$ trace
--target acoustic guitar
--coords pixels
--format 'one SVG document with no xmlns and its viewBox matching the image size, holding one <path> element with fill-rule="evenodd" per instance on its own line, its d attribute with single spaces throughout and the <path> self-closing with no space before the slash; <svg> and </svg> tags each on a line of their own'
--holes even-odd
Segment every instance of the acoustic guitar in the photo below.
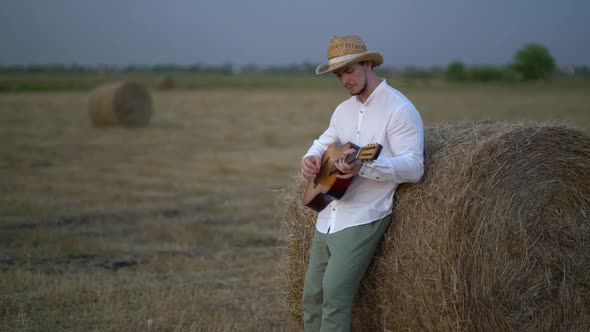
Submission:
<svg viewBox="0 0 590 332">
<path fill-rule="evenodd" d="M 382 145 L 376 143 L 367 145 L 361 148 L 350 142 L 343 145 L 337 144 L 331 144 L 322 156 L 320 170 L 313 180 L 309 184 L 303 198 L 303 204 L 308 207 L 318 212 L 322 210 L 335 199 L 339 199 L 343 196 L 350 185 L 354 177 L 343 179 L 338 178 L 337 175 L 342 173 L 336 168 L 335 163 L 340 159 L 345 158 L 346 163 L 351 163 L 358 159 L 365 161 L 371 161 L 377 159 L 382 149 Z M 352 148 L 358 151 L 347 156 L 344 152 Z"/>
</svg>

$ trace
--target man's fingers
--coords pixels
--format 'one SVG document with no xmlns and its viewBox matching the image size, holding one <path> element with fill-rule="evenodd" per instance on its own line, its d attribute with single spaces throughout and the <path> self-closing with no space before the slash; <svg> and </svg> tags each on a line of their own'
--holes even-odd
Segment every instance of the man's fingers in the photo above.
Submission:
<svg viewBox="0 0 590 332">
<path fill-rule="evenodd" d="M 314 177 L 316 173 L 314 173 L 304 169 L 302 169 L 300 174 L 302 179 L 304 179 L 307 183 L 309 179 Z"/>
<path fill-rule="evenodd" d="M 349 172 L 351 168 L 344 160 L 340 159 L 335 164 L 336 168 L 342 172 L 345 173 Z"/>
<path fill-rule="evenodd" d="M 339 159 L 335 164 L 336 168 L 340 171 L 340 174 L 336 174 L 337 178 L 343 179 L 347 179 L 353 177 L 358 171 L 357 164 L 353 163 L 349 164 L 344 161 L 344 159 Z"/>
<path fill-rule="evenodd" d="M 303 160 L 301 166 L 301 173 L 304 178 L 308 179 L 314 177 L 319 172 L 320 168 L 319 164 L 320 162 L 319 157 L 308 157 L 304 159 Z"/>
<path fill-rule="evenodd" d="M 343 174 L 337 174 L 336 177 L 342 179 L 347 179 L 352 177 L 353 175 L 353 173 L 347 173 Z"/>
<path fill-rule="evenodd" d="M 318 169 L 319 171 L 319 165 L 315 164 L 317 163 L 312 162 L 311 161 L 308 165 L 309 168 L 317 171 Z"/>
<path fill-rule="evenodd" d="M 311 171 L 309 169 L 303 168 L 302 168 L 301 172 L 304 177 L 311 177 L 309 176 L 313 175 Z"/>
<path fill-rule="evenodd" d="M 344 152 L 345 155 L 347 156 L 351 154 L 356 152 L 357 150 L 350 148 L 352 149 L 349 149 L 345 151 Z"/>
<path fill-rule="evenodd" d="M 312 163 L 313 167 L 319 170 L 321 162 L 320 158 L 316 157 L 315 158 L 311 158 L 310 160 Z"/>
<path fill-rule="evenodd" d="M 311 169 L 318 170 L 320 165 L 320 163 L 319 158 L 306 158 L 304 161 L 304 163 L 307 167 Z"/>
</svg>

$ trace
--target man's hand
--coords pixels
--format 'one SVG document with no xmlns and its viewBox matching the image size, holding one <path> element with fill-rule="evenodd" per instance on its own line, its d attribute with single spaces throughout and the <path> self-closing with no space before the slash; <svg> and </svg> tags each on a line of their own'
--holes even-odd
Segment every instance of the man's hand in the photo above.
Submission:
<svg viewBox="0 0 590 332">
<path fill-rule="evenodd" d="M 305 158 L 304 158 L 301 163 L 301 174 L 304 180 L 306 180 L 306 181 L 311 178 L 318 174 L 321 164 L 321 158 L 316 156 L 309 156 Z"/>
<path fill-rule="evenodd" d="M 335 162 L 336 167 L 342 174 L 336 174 L 337 178 L 343 179 L 347 179 L 352 177 L 356 175 L 360 169 L 362 165 L 362 161 L 357 159 L 353 163 L 349 164 L 345 162 L 345 157 Z M 356 153 L 356 149 L 350 149 L 345 152 L 346 157 L 352 153 Z"/>
</svg>

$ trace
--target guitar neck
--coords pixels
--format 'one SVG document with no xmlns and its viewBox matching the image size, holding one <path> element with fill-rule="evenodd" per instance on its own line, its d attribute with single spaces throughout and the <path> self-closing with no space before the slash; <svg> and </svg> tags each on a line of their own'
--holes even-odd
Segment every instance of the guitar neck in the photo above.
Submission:
<svg viewBox="0 0 590 332">
<path fill-rule="evenodd" d="M 358 150 L 357 152 L 349 155 L 345 160 L 346 163 L 349 164 L 357 159 L 358 154 Z M 337 172 L 338 172 L 338 170 L 334 164 L 331 168 L 330 172 L 329 174 L 331 175 Z"/>
<path fill-rule="evenodd" d="M 354 162 L 357 158 L 358 154 L 358 150 L 357 152 L 349 155 L 347 157 L 345 160 L 346 163 L 349 164 L 352 162 Z"/>
</svg>

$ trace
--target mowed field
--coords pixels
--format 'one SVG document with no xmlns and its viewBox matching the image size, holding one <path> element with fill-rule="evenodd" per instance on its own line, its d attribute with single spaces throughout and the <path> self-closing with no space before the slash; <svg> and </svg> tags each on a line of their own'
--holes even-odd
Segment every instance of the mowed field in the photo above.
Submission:
<svg viewBox="0 0 590 332">
<path fill-rule="evenodd" d="M 211 89 L 202 81 L 197 89 L 152 92 L 155 110 L 151 125 L 145 129 L 93 128 L 89 121 L 86 104 L 88 92 L 0 93 L 0 281 L 0 330 L 18 331 L 262 331 L 285 330 L 286 322 L 281 306 L 280 260 L 285 242 L 275 215 L 281 191 L 293 182 L 302 156 L 315 137 L 325 129 L 335 106 L 348 95 L 334 81 L 309 77 L 290 83 L 286 78 L 279 84 L 265 84 L 264 78 L 240 78 L 242 84 L 217 84 Z M 469 120 L 546 121 L 571 124 L 590 132 L 590 83 L 562 82 L 509 85 L 449 85 L 442 82 L 387 81 L 402 91 L 417 105 L 425 124 Z"/>
</svg>

